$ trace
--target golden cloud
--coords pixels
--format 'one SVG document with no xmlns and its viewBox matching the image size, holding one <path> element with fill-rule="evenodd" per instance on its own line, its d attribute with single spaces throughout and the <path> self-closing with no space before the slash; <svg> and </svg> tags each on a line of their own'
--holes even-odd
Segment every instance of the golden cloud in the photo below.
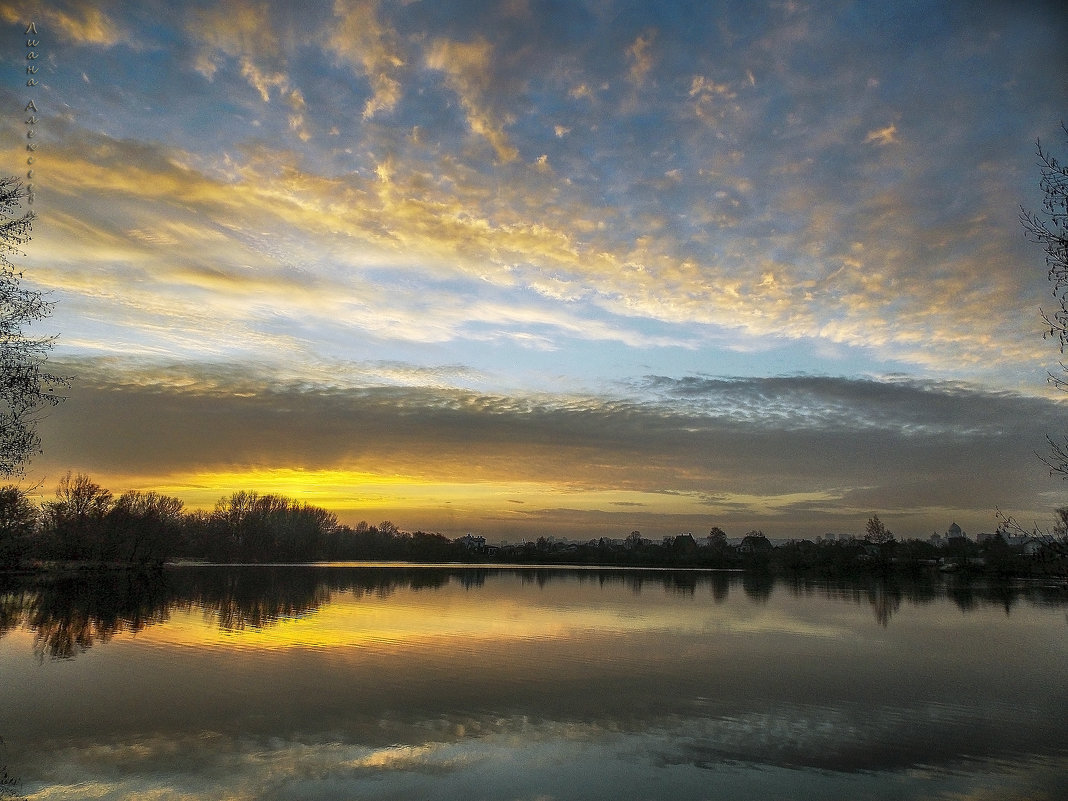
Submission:
<svg viewBox="0 0 1068 801">
<path fill-rule="evenodd" d="M 637 86 L 643 85 L 647 76 L 653 67 L 653 56 L 651 48 L 657 32 L 650 30 L 639 35 L 632 44 L 627 47 L 626 54 L 630 62 L 628 77 L 631 83 Z"/>
<path fill-rule="evenodd" d="M 133 41 L 123 26 L 111 18 L 92 3 L 81 2 L 72 4 L 71 10 L 67 11 L 44 4 L 17 4 L 7 2 L 0 4 L 0 19 L 9 24 L 26 26 L 31 20 L 35 22 L 38 32 L 42 37 L 54 30 L 64 39 L 75 43 L 111 47 L 121 42 L 133 45 Z"/>
<path fill-rule="evenodd" d="M 488 107 L 484 96 L 490 72 L 490 62 L 493 49 L 491 44 L 482 39 L 466 43 L 457 42 L 446 39 L 438 39 L 433 42 L 426 52 L 426 64 L 428 68 L 445 73 L 446 83 L 459 97 L 466 114 L 471 131 L 488 141 L 501 161 L 505 163 L 518 159 L 518 150 L 510 144 L 502 123 L 494 117 Z"/>
<path fill-rule="evenodd" d="M 381 23 L 378 13 L 378 3 L 373 1 L 336 0 L 333 12 L 337 20 L 326 44 L 344 62 L 358 67 L 372 84 L 372 96 L 366 101 L 363 111 L 363 119 L 369 119 L 378 113 L 392 111 L 402 95 L 402 86 L 396 75 L 398 69 L 406 64 L 396 34 Z"/>
<path fill-rule="evenodd" d="M 644 237 L 629 242 L 612 220 L 613 209 L 591 203 L 576 192 L 561 198 L 557 183 L 524 166 L 528 181 L 505 182 L 449 159 L 420 163 L 392 156 L 380 161 L 377 177 L 356 174 L 328 177 L 292 169 L 293 154 L 260 146 L 216 171 L 194 168 L 189 154 L 72 132 L 49 150 L 49 191 L 57 200 L 46 244 L 52 265 L 41 265 L 45 284 L 113 304 L 125 296 L 120 287 L 137 266 L 136 306 L 157 311 L 183 331 L 181 319 L 199 305 L 245 325 L 269 305 L 284 317 L 332 324 L 340 318 L 392 339 L 439 342 L 466 337 L 508 337 L 535 347 L 553 347 L 556 335 L 639 345 L 695 345 L 712 329 L 657 336 L 639 334 L 629 321 L 645 319 L 734 331 L 739 343 L 757 337 L 798 338 L 877 350 L 881 355 L 939 369 L 1007 363 L 1046 364 L 1049 355 L 1021 315 L 990 316 L 990 292 L 1011 299 L 1022 292 L 1010 253 L 994 246 L 956 254 L 921 271 L 920 252 L 937 253 L 951 232 L 932 227 L 916 229 L 914 203 L 896 187 L 871 196 L 850 220 L 820 191 L 785 187 L 777 206 L 804 225 L 778 240 L 722 239 L 717 259 L 679 258 L 669 220 L 649 220 Z M 363 269 L 402 263 L 414 276 L 475 282 L 466 296 L 451 296 L 430 316 L 424 304 L 393 300 L 389 314 L 367 312 L 383 299 L 385 289 L 364 278 Z M 462 90 L 480 94 L 486 80 L 477 75 L 493 56 L 488 43 L 459 44 L 442 40 L 430 47 L 431 63 L 451 71 Z M 707 181 L 729 196 L 756 192 L 751 182 L 715 173 L 703 176 L 678 173 L 673 183 Z M 527 289 L 540 300 L 511 306 L 474 288 Z M 108 271 L 86 280 L 75 263 L 110 264 Z M 303 105 L 303 94 L 291 89 L 284 97 L 297 114 Z M 760 252 L 778 247 L 794 250 L 791 259 L 775 259 Z M 293 271 L 293 263 L 315 264 L 314 272 Z M 982 238 L 983 217 L 974 220 L 976 242 Z M 477 336 L 470 328 L 473 321 L 486 326 Z M 591 307 L 616 317 L 588 314 Z M 183 286 L 196 292 L 182 299 Z"/>
</svg>

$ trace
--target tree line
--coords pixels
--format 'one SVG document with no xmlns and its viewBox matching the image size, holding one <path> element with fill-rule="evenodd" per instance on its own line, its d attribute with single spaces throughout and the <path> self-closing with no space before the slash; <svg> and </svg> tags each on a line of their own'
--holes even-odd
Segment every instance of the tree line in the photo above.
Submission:
<svg viewBox="0 0 1068 801">
<path fill-rule="evenodd" d="M 344 525 L 327 509 L 275 494 L 238 491 L 220 499 L 211 511 L 187 511 L 182 500 L 155 492 L 132 490 L 116 496 L 84 474 L 67 474 L 60 480 L 53 498 L 36 504 L 17 486 L 0 487 L 0 569 L 8 570 L 47 563 L 112 564 L 156 569 L 168 560 L 182 559 L 229 563 L 289 563 L 343 561 L 386 561 L 600 565 L 609 566 L 710 568 L 789 573 L 872 573 L 945 567 L 1006 575 L 1068 573 L 1062 542 L 1052 542 L 1048 552 L 1028 559 L 997 535 L 980 544 L 960 537 L 944 548 L 923 540 L 898 540 L 875 515 L 868 522 L 864 537 L 824 541 L 796 540 L 775 546 L 762 532 L 755 529 L 733 544 L 722 529 L 714 527 L 700 543 L 689 533 L 652 541 L 635 531 L 622 540 L 599 538 L 580 543 L 540 537 L 534 541 L 497 546 L 486 545 L 484 538 L 467 535 L 453 540 L 439 533 L 401 531 L 394 523 Z"/>
<path fill-rule="evenodd" d="M 373 526 L 363 522 L 354 527 L 340 524 L 334 512 L 276 494 L 239 491 L 220 499 L 211 511 L 187 511 L 180 499 L 149 491 L 130 490 L 117 496 L 85 475 L 68 473 L 60 481 L 53 498 L 37 505 L 17 486 L 0 487 L 0 568 L 36 561 L 57 561 L 159 566 L 169 559 L 199 559 L 231 563 L 294 562 L 378 559 L 413 560 L 450 560 L 463 548 L 440 534 L 402 532 L 389 520 Z"/>
</svg>

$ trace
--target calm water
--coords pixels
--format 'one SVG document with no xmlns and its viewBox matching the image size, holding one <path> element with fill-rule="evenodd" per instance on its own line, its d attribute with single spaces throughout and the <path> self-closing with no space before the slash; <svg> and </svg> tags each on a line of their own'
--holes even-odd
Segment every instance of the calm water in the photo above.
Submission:
<svg viewBox="0 0 1068 801">
<path fill-rule="evenodd" d="M 1027 585 L 778 583 L 732 574 L 340 566 L 336 567 L 177 568 L 150 582 L 121 575 L 32 586 L 0 584 L 0 763 L 19 779 L 18 794 L 35 799 L 667 799 L 1062 799 L 1068 786 L 1068 592 Z"/>
</svg>

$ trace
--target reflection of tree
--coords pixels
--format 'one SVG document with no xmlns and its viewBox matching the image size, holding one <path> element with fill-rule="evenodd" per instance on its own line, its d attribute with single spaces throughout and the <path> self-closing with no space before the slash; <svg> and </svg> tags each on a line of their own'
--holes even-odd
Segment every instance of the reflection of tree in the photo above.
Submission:
<svg viewBox="0 0 1068 801">
<path fill-rule="evenodd" d="M 0 586 L 0 638 L 8 631 L 13 629 L 20 625 L 26 602 L 26 595 L 18 589 Z"/>
<path fill-rule="evenodd" d="M 104 573 L 55 578 L 41 584 L 29 593 L 24 610 L 24 624 L 35 633 L 35 651 L 42 659 L 45 654 L 54 659 L 68 658 L 85 651 L 95 643 L 106 643 L 117 633 L 139 631 L 145 627 L 166 619 L 169 597 L 167 590 L 155 576 L 125 571 L 109 571 Z"/>
<path fill-rule="evenodd" d="M 716 573 L 711 576 L 712 594 L 716 603 L 722 603 L 728 598 L 732 578 L 730 574 Z"/>
<path fill-rule="evenodd" d="M 904 598 L 914 605 L 928 604 L 932 603 L 942 596 L 942 586 L 939 580 L 929 578 L 925 580 L 919 579 L 900 582 Z"/>
<path fill-rule="evenodd" d="M 977 601 L 976 588 L 971 581 L 966 579 L 961 581 L 956 581 L 950 584 L 947 590 L 947 594 L 962 611 L 967 612 L 971 611 L 976 607 Z"/>
<path fill-rule="evenodd" d="M 742 587 L 747 597 L 756 602 L 765 604 L 770 597 L 775 581 L 774 577 L 770 573 L 758 572 L 745 572 L 742 577 Z"/>
<path fill-rule="evenodd" d="M 242 568 L 195 568 L 172 571 L 167 575 L 175 590 L 175 603 L 187 608 L 198 607 L 217 620 L 219 627 L 227 631 L 238 631 L 248 628 L 264 628 L 282 619 L 293 618 L 316 610 L 330 600 L 331 589 L 310 569 L 267 567 L 246 567 Z"/>
<path fill-rule="evenodd" d="M 694 571 L 476 568 L 446 567 L 204 566 L 167 569 L 162 574 L 131 571 L 106 571 L 54 576 L 0 576 L 0 636 L 21 625 L 33 632 L 38 657 L 70 658 L 119 634 L 134 632 L 166 620 L 173 609 L 200 610 L 226 631 L 269 627 L 280 620 L 304 615 L 327 605 L 335 593 L 347 593 L 357 598 L 386 598 L 399 591 L 434 591 L 452 584 L 476 590 L 492 577 L 509 576 L 544 586 L 554 582 L 569 582 L 634 592 L 710 593 L 717 603 L 727 598 L 731 587 L 740 586 L 752 603 L 766 604 L 779 579 L 768 573 L 709 573 Z M 784 584 L 797 597 L 821 596 L 848 604 L 871 607 L 878 623 L 886 627 L 904 600 L 917 605 L 948 597 L 965 612 L 982 605 L 996 605 L 1008 611 L 1019 601 L 1062 608 L 1066 601 L 1065 588 L 970 581 L 967 577 L 850 581 L 793 577 Z"/>
<path fill-rule="evenodd" d="M 691 572 L 673 571 L 668 578 L 667 589 L 677 594 L 693 596 L 696 590 L 697 583 L 698 579 L 697 574 Z"/>
<path fill-rule="evenodd" d="M 461 572 L 457 582 L 466 590 L 481 588 L 485 583 L 488 571 L 484 569 L 470 569 Z"/>
<path fill-rule="evenodd" d="M 893 583 L 889 581 L 879 581 L 868 587 L 868 599 L 873 609 L 876 619 L 882 627 L 887 627 L 891 618 L 900 608 L 902 596 L 900 589 Z"/>
<path fill-rule="evenodd" d="M 1005 613 L 1006 617 L 1010 616 L 1012 608 L 1018 600 L 1018 593 L 1011 585 L 1005 584 L 997 584 L 991 588 L 992 599 L 1000 601 Z"/>
<path fill-rule="evenodd" d="M 1068 600 L 1067 588 L 986 580 L 962 575 L 950 576 L 893 576 L 884 578 L 820 580 L 807 577 L 792 577 L 788 580 L 780 579 L 796 597 L 818 595 L 847 603 L 870 605 L 877 621 L 885 627 L 899 610 L 903 601 L 916 606 L 929 604 L 948 598 L 966 613 L 987 605 L 1002 607 L 1007 615 L 1015 605 L 1023 601 L 1039 606 L 1046 605 L 1062 608 Z"/>
</svg>

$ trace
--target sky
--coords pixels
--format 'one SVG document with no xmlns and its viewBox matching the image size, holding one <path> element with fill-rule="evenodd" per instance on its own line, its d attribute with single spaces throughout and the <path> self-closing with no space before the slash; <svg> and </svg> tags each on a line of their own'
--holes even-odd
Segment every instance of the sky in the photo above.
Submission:
<svg viewBox="0 0 1068 801">
<path fill-rule="evenodd" d="M 26 176 L 26 102 L 37 105 L 34 238 L 17 260 L 28 284 L 55 301 L 54 314 L 33 331 L 58 335 L 51 366 L 72 378 L 67 400 L 40 422 L 43 452 L 29 464 L 24 482 L 45 499 L 66 471 L 83 472 L 114 492 L 154 489 L 206 510 L 237 489 L 280 493 L 332 509 L 344 523 L 392 521 L 402 529 L 481 534 L 494 541 L 669 535 L 721 527 L 733 538 L 758 528 L 774 539 L 857 533 L 874 513 L 899 537 L 926 537 L 957 522 L 971 535 L 996 528 L 996 510 L 1045 524 L 1068 493 L 1042 462 L 1047 436 L 1068 431 L 1066 398 L 1046 383 L 1061 354 L 1042 334 L 1041 307 L 1051 304 L 1042 250 L 1021 229 L 1020 208 L 1040 209 L 1036 140 L 1063 154 L 1068 103 L 1068 12 L 1043 2 L 574 2 L 425 0 L 308 2 L 0 2 L 0 149 L 5 173 Z M 38 86 L 25 86 L 28 23 L 35 24 Z"/>
</svg>

